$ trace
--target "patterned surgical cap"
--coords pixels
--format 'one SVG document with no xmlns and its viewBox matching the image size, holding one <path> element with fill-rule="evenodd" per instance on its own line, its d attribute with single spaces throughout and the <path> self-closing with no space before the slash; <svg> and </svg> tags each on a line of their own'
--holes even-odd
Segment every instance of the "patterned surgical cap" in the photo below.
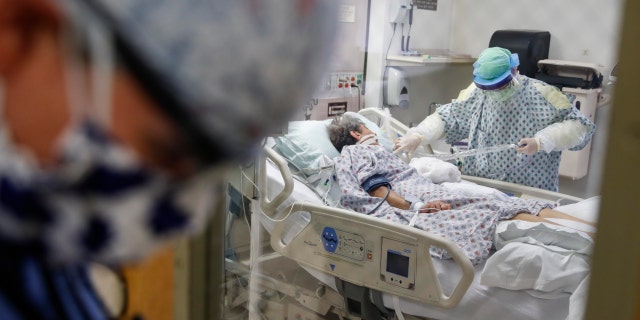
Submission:
<svg viewBox="0 0 640 320">
<path fill-rule="evenodd" d="M 187 132 L 199 138 L 200 145 L 216 160 L 227 160 L 252 155 L 260 139 L 286 123 L 295 111 L 311 94 L 331 45 L 337 18 L 336 1 L 330 0 L 84 0 L 58 0 L 74 6 L 84 6 L 101 20 L 115 36 L 117 53 L 161 108 Z M 85 18 L 83 23 L 94 21 Z"/>
</svg>

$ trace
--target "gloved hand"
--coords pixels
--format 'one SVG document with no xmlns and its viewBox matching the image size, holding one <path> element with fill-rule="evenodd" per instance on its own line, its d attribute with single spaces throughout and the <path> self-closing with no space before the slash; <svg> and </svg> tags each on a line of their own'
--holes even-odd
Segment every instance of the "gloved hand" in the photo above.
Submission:
<svg viewBox="0 0 640 320">
<path fill-rule="evenodd" d="M 413 153 L 421 144 L 423 140 L 422 136 L 419 134 L 414 132 L 397 139 L 394 144 L 394 154 L 398 154 L 402 152 L 407 152 L 410 159 L 412 157 Z"/>
<path fill-rule="evenodd" d="M 519 141 L 517 149 L 518 152 L 523 153 L 528 155 L 532 155 L 540 151 L 541 147 L 540 140 L 537 138 L 524 138 Z"/>
</svg>

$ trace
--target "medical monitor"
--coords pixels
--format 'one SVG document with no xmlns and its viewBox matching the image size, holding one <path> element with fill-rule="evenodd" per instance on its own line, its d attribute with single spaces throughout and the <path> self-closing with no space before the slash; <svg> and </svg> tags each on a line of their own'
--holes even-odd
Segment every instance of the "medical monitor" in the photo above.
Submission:
<svg viewBox="0 0 640 320">
<path fill-rule="evenodd" d="M 402 254 L 402 253 L 391 250 L 387 250 L 387 259 L 386 272 L 407 278 L 409 274 L 409 268 L 410 258 Z"/>
<path fill-rule="evenodd" d="M 388 238 L 382 238 L 381 253 L 381 272 L 380 276 L 382 281 L 404 288 L 413 288 L 415 284 L 416 252 L 417 246 L 408 244 Z"/>
</svg>

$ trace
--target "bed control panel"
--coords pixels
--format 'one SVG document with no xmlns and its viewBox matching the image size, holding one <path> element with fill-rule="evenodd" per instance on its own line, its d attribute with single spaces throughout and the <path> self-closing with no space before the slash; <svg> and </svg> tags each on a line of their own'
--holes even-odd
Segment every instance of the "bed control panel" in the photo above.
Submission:
<svg viewBox="0 0 640 320">
<path fill-rule="evenodd" d="M 333 207 L 302 203 L 294 203 L 290 212 L 307 212 L 311 215 L 307 224 L 292 237 L 291 226 L 299 221 L 284 219 L 277 222 L 272 232 L 270 241 L 272 248 L 285 257 L 294 260 L 302 265 L 324 273 L 321 281 L 329 280 L 328 275 L 373 290 L 391 293 L 401 297 L 446 308 L 454 307 L 458 303 L 473 280 L 473 266 L 462 250 L 453 243 L 418 229 L 390 222 L 385 219 L 376 218 Z M 454 289 L 443 290 L 430 254 L 429 249 L 434 246 L 447 250 L 454 258 L 455 263 L 462 269 L 462 275 Z M 358 295 L 365 291 L 358 291 Z"/>
<path fill-rule="evenodd" d="M 322 236 L 322 241 L 324 249 L 329 252 L 358 261 L 363 261 L 365 256 L 365 242 L 363 236 L 353 233 L 344 231 L 327 226 L 323 229 Z"/>
<path fill-rule="evenodd" d="M 394 285 L 404 288 L 413 288 L 415 285 L 415 272 L 417 256 L 416 255 L 417 246 L 382 237 L 381 258 L 381 265 L 380 272 L 381 280 Z"/>
</svg>

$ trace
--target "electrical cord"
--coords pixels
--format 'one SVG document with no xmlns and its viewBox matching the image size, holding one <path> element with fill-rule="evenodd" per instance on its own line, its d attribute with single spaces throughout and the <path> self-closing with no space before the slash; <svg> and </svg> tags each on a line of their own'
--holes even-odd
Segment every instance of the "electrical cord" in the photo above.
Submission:
<svg viewBox="0 0 640 320">
<path fill-rule="evenodd" d="M 406 46 L 405 44 L 406 51 L 410 51 L 409 46 L 410 40 L 411 24 L 409 24 L 409 25 L 406 41 Z"/>
<path fill-rule="evenodd" d="M 414 216 L 411 219 L 408 225 L 409 227 L 413 227 L 414 226 L 417 219 L 422 210 L 432 210 L 441 211 L 441 209 L 429 207 L 425 208 L 413 209 L 411 209 L 407 211 L 414 212 L 415 212 Z"/>
<path fill-rule="evenodd" d="M 355 84 L 352 83 L 350 86 L 353 88 L 357 88 L 358 94 L 358 110 L 362 109 L 361 108 L 361 90 L 359 86 Z"/>
<path fill-rule="evenodd" d="M 401 52 L 404 52 L 405 50 L 405 42 L 404 27 L 404 23 L 402 24 L 401 35 Z"/>
<path fill-rule="evenodd" d="M 248 219 L 247 214 L 247 212 L 245 206 L 245 202 L 243 198 L 241 202 L 242 204 L 242 214 L 245 221 L 250 230 L 251 224 Z M 258 187 L 247 175 L 242 168 L 241 170 L 240 168 L 241 175 L 249 181 L 256 189 L 259 194 L 260 191 Z M 243 188 L 243 180 L 241 176 L 240 181 L 240 187 L 241 193 L 244 189 Z"/>
<path fill-rule="evenodd" d="M 405 48 L 406 46 L 406 51 L 409 51 L 410 49 L 409 45 L 410 39 L 410 34 L 412 25 L 413 13 L 413 5 L 410 5 L 408 21 L 409 26 L 407 34 L 407 38 Z"/>
<path fill-rule="evenodd" d="M 380 207 L 387 199 L 391 191 L 391 187 L 388 183 L 387 188 L 387 192 L 386 194 L 378 204 L 377 206 L 365 214 L 368 215 L 372 213 Z"/>
<path fill-rule="evenodd" d="M 385 53 L 385 66 L 389 65 L 388 64 L 389 59 L 388 58 L 388 53 L 390 49 L 391 45 L 393 41 L 393 39 L 396 33 L 396 28 L 397 24 L 395 23 L 393 23 L 393 32 L 391 37 L 389 41 L 389 43 L 387 49 Z M 386 71 L 386 68 L 385 69 Z"/>
</svg>

